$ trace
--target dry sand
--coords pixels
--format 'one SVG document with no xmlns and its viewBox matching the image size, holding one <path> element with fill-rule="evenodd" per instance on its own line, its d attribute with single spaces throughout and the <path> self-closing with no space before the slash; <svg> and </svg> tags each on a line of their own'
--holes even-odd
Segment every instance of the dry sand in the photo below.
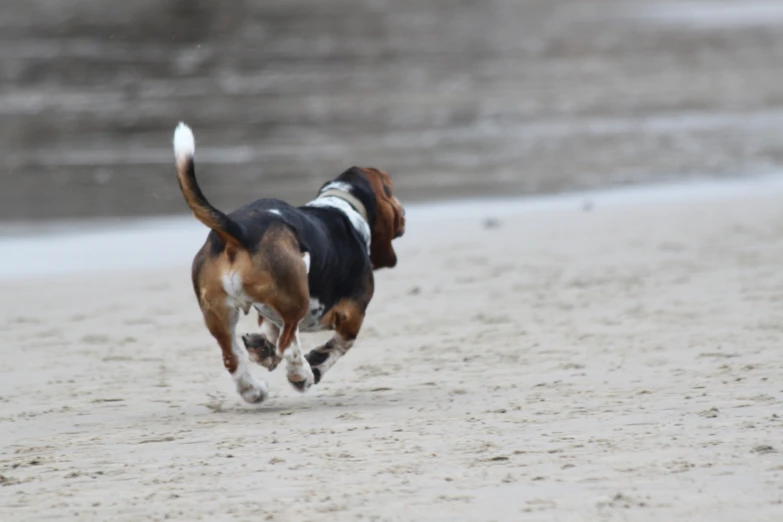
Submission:
<svg viewBox="0 0 783 522">
<path fill-rule="evenodd" d="M 136 256 L 170 254 L 170 267 L 106 268 L 102 273 L 39 276 L 3 281 L 0 377 L 0 520 L 384 520 L 557 521 L 632 520 L 770 521 L 783 519 L 782 307 L 783 303 L 783 181 L 770 181 L 582 195 L 543 200 L 410 208 L 409 234 L 399 242 L 400 267 L 378 274 L 378 290 L 358 345 L 316 387 L 302 396 L 286 384 L 283 370 L 255 372 L 270 381 L 271 399 L 260 408 L 242 404 L 201 321 L 189 282 L 187 261 L 205 232 L 195 223 L 188 225 L 188 248 L 139 244 Z M 24 264 L 31 242 L 11 256 L 7 240 L 0 249 L 5 263 Z M 81 256 L 85 262 L 103 259 L 97 243 Z M 61 246 L 49 256 L 53 264 L 74 254 Z"/>
</svg>

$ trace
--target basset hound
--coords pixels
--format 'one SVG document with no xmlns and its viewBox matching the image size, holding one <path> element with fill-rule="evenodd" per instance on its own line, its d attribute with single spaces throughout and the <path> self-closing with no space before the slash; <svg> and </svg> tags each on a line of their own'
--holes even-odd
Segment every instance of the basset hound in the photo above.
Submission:
<svg viewBox="0 0 783 522">
<path fill-rule="evenodd" d="M 272 371 L 284 358 L 287 368 L 287 379 L 297 390 L 304 391 L 322 379 L 324 375 L 352 346 L 357 337 L 374 290 L 373 270 L 394 267 L 398 260 L 391 242 L 405 233 L 405 210 L 393 193 L 391 178 L 384 172 L 374 168 L 352 167 L 322 186 L 316 198 L 303 206 L 294 207 L 279 199 L 265 198 L 251 202 L 227 214 L 211 205 L 198 186 L 195 175 L 195 140 L 190 127 L 181 122 L 175 130 L 173 142 L 178 182 L 185 199 L 196 218 L 212 230 L 192 262 L 192 282 L 207 328 L 220 347 L 224 366 L 232 376 L 239 394 L 247 403 L 262 403 L 268 396 L 267 384 L 250 373 L 249 360 L 261 365 Z M 252 308 L 257 311 L 261 333 L 243 336 L 241 345 L 235 332 L 240 310 L 247 314 Z M 312 332 L 334 330 L 331 340 L 304 355 L 299 332 Z"/>
</svg>

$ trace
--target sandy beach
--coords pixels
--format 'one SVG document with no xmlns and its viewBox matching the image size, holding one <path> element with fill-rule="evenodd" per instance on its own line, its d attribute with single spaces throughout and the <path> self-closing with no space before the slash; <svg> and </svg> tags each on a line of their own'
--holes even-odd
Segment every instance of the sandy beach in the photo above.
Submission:
<svg viewBox="0 0 783 522">
<path fill-rule="evenodd" d="M 400 265 L 377 275 L 377 293 L 358 344 L 318 385 L 302 396 L 286 383 L 283 371 L 254 370 L 270 384 L 271 400 L 257 408 L 242 403 L 200 318 L 189 281 L 188 263 L 206 231 L 189 217 L 76 234 L 7 238 L 0 242 L 2 307 L 0 374 L 0 518 L 4 521 L 61 520 L 351 520 L 588 521 L 609 520 L 770 521 L 783 519 L 783 410 L 781 406 L 783 270 L 783 178 L 771 178 L 579 194 L 539 199 L 452 203 L 409 208 L 408 234 L 399 242 Z M 154 238 L 125 252 L 120 245 L 131 234 Z M 49 274 L 36 267 L 38 256 L 48 257 Z M 322 336 L 303 336 L 307 348 Z M 240 329 L 255 329 L 249 316 Z"/>
</svg>

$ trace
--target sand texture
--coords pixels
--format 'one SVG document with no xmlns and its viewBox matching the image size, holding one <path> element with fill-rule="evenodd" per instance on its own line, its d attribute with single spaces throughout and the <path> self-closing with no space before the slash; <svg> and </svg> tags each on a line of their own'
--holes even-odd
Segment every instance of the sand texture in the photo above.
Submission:
<svg viewBox="0 0 783 522">
<path fill-rule="evenodd" d="M 4 522 L 43 520 L 258 520 L 291 521 L 396 520 L 544 521 L 783 520 L 783 320 L 783 183 L 778 181 L 717 187 L 576 196 L 551 200 L 410 208 L 408 234 L 398 243 L 399 268 L 377 274 L 377 292 L 357 346 L 304 396 L 286 384 L 284 371 L 253 370 L 270 383 L 271 399 L 259 408 L 243 404 L 221 364 L 219 350 L 201 322 L 181 247 L 171 253 L 177 265 L 7 279 L 1 282 L 0 433 L 0 517 Z M 102 256 L 98 247 L 80 254 L 87 259 Z M 302 336 L 307 349 L 323 336 Z M 240 329 L 254 329 L 249 316 Z M 205 233 L 193 222 L 199 241 Z"/>
</svg>

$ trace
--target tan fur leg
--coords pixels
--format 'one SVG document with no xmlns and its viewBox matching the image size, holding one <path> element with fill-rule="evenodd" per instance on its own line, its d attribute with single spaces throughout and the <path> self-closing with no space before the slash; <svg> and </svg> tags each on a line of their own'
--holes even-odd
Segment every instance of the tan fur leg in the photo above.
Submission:
<svg viewBox="0 0 783 522">
<path fill-rule="evenodd" d="M 239 315 L 238 310 L 233 310 L 225 305 L 204 310 L 204 319 L 209 330 L 218 343 L 222 351 L 223 362 L 225 367 L 229 372 L 234 380 L 238 392 L 247 403 L 259 403 L 264 401 L 268 395 L 267 384 L 253 377 L 249 370 L 247 353 L 236 339 L 235 330 Z"/>
</svg>

